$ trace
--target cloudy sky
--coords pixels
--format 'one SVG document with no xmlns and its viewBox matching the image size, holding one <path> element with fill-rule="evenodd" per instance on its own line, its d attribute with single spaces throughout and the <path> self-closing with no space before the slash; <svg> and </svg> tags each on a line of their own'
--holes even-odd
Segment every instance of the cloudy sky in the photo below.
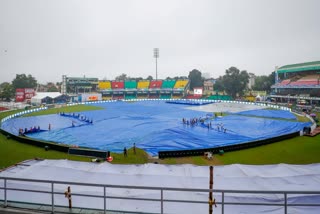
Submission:
<svg viewBox="0 0 320 214">
<path fill-rule="evenodd" d="M 278 66 L 295 63 L 320 60 L 320 1 L 316 0 L 193 0 L 96 0 L 0 0 L 0 82 L 12 81 L 16 74 L 31 74 L 41 83 L 61 81 L 62 75 L 94 77 L 101 79 L 113 79 L 124 72 L 131 77 L 141 77 L 145 78 L 149 75 L 155 76 L 155 60 L 153 56 L 153 48 L 160 48 L 158 63 L 158 78 L 185 76 L 194 68 L 215 78 L 224 74 L 226 69 L 232 66 L 260 75 L 268 75 Z"/>
</svg>

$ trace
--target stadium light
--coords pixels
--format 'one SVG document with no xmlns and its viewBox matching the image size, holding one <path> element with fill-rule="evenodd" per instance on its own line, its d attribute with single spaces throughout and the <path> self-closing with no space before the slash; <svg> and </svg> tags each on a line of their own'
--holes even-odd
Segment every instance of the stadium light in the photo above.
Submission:
<svg viewBox="0 0 320 214">
<path fill-rule="evenodd" d="M 159 57 L 159 48 L 154 48 L 154 52 L 153 50 L 154 54 L 154 57 L 156 61 L 156 81 L 158 79 L 157 76 L 157 60 Z"/>
</svg>

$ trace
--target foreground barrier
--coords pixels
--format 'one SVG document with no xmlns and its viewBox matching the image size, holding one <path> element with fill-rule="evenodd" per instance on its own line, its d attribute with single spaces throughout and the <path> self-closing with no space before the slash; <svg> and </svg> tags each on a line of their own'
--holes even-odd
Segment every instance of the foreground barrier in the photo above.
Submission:
<svg viewBox="0 0 320 214">
<path fill-rule="evenodd" d="M 109 185 L 89 183 L 71 182 L 65 182 L 50 180 L 41 180 L 17 178 L 0 177 L 0 180 L 3 185 L 0 190 L 3 190 L 3 195 L 0 196 L 3 200 L 4 207 L 14 207 L 13 202 L 15 202 L 14 198 L 9 198 L 11 192 L 26 192 L 32 194 L 39 193 L 48 195 L 48 203 L 42 204 L 50 207 L 45 210 L 33 209 L 38 211 L 55 213 L 58 208 L 61 210 L 61 205 L 57 206 L 55 203 L 55 196 L 61 195 L 65 195 L 65 193 L 57 190 L 57 186 L 65 185 L 66 188 L 72 186 L 102 189 L 96 194 L 72 193 L 72 197 L 84 197 L 93 198 L 96 200 L 101 200 L 101 204 L 103 205 L 103 209 L 97 209 L 97 211 L 101 211 L 106 214 L 107 212 L 108 199 L 116 199 L 128 201 L 159 202 L 160 206 L 160 210 L 155 210 L 155 213 L 168 213 L 165 209 L 165 204 L 171 203 L 175 203 L 183 205 L 184 203 L 201 204 L 207 204 L 211 202 L 200 200 L 187 200 L 166 198 L 166 193 L 174 191 L 176 192 L 207 193 L 211 192 L 215 193 L 216 203 L 221 209 L 221 213 L 224 214 L 226 209 L 229 205 L 246 206 L 249 211 L 251 206 L 268 206 L 283 207 L 283 214 L 288 214 L 288 207 L 319 207 L 320 210 L 320 201 L 317 203 L 303 202 L 295 203 L 294 201 L 289 203 L 288 198 L 298 195 L 307 195 L 310 197 L 320 197 L 320 191 L 252 191 L 241 190 L 203 189 L 181 188 L 171 188 L 157 187 L 137 186 L 115 185 Z M 110 196 L 106 195 L 106 188 L 129 190 L 130 189 L 149 190 L 158 191 L 160 197 L 154 198 L 144 198 L 142 197 L 136 198 L 120 196 Z M 272 200 L 261 203 L 257 202 L 251 202 L 247 200 L 234 202 L 230 201 L 226 201 L 226 197 L 234 195 L 235 193 L 238 197 L 250 194 L 257 194 L 261 195 L 278 194 L 278 200 L 274 201 Z M 15 188 L 8 184 L 14 182 L 20 182 L 33 184 L 36 183 L 46 185 L 49 187 L 45 190 L 41 190 L 22 188 Z M 78 210 L 79 208 L 86 209 L 78 204 L 73 204 L 73 208 L 68 210 L 69 212 L 73 209 Z M 131 211 L 121 211 L 124 212 L 136 213 L 134 209 Z M 32 207 L 28 205 L 28 209 L 32 209 Z M 121 209 L 120 206 L 118 212 Z M 41 205 L 40 203 L 36 205 Z"/>
</svg>

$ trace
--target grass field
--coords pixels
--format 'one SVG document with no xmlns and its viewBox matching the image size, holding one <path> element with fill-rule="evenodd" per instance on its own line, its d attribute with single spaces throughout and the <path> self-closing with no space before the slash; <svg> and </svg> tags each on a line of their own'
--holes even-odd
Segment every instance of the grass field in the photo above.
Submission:
<svg viewBox="0 0 320 214">
<path fill-rule="evenodd" d="M 320 135 L 313 137 L 299 137 L 267 145 L 245 150 L 226 153 L 221 156 L 216 154 L 212 160 L 208 160 L 201 156 L 178 158 L 170 158 L 162 160 L 150 158 L 143 150 L 137 149 L 137 154 L 133 154 L 133 149 L 128 149 L 128 156 L 124 158 L 123 154 L 119 154 L 111 153 L 114 159 L 113 163 L 118 164 L 141 164 L 150 162 L 154 162 L 166 164 L 183 164 L 187 163 L 199 165 L 217 165 L 238 163 L 243 164 L 273 164 L 282 163 L 299 164 L 320 163 Z M 42 148 L 29 145 L 18 142 L 12 139 L 8 139 L 3 135 L 0 134 L 0 169 L 7 167 L 27 159 L 37 158 L 52 159 L 67 159 L 81 161 L 91 161 L 91 159 L 89 158 L 71 155 L 62 152 L 54 151 L 46 151 Z M 79 105 L 55 109 L 50 109 L 43 111 L 30 114 L 28 116 L 47 114 L 55 114 L 58 112 L 76 112 L 102 109 L 94 106 Z M 10 112 L 4 112 L 0 113 L 0 119 L 11 114 L 18 112 L 19 111 L 12 111 Z M 306 120 L 303 117 L 298 120 Z"/>
<path fill-rule="evenodd" d="M 86 157 L 75 156 L 73 155 L 69 155 L 66 153 L 56 151 L 52 150 L 47 151 L 43 148 L 38 147 L 29 145 L 27 144 L 21 143 L 11 139 L 7 139 L 4 135 L 0 134 L 0 169 L 13 165 L 24 160 L 36 158 L 53 159 L 66 159 L 82 161 L 89 161 L 90 159 Z"/>
<path fill-rule="evenodd" d="M 27 116 L 34 116 L 43 115 L 52 114 L 56 114 L 60 112 L 80 112 L 84 111 L 99 110 L 103 109 L 104 108 L 90 105 L 75 105 L 73 106 L 63 107 L 59 108 L 55 108 L 47 109 L 42 111 L 34 112 L 24 115 Z"/>
</svg>

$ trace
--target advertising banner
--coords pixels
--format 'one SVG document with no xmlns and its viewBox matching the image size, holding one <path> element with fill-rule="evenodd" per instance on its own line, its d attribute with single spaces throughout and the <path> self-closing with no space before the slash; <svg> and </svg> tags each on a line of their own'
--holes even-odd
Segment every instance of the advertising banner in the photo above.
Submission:
<svg viewBox="0 0 320 214">
<path fill-rule="evenodd" d="M 25 98 L 25 91 L 26 90 L 20 88 L 16 89 L 15 98 L 16 102 L 24 102 Z"/>
</svg>

